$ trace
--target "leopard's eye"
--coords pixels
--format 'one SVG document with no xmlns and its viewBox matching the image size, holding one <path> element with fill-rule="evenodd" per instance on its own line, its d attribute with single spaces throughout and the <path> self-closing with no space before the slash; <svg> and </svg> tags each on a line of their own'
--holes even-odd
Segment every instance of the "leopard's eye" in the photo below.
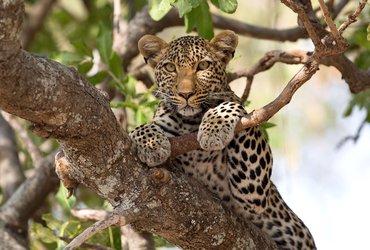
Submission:
<svg viewBox="0 0 370 250">
<path fill-rule="evenodd" d="M 208 61 L 201 61 L 198 65 L 197 70 L 205 70 L 210 66 L 210 62 Z"/>
<path fill-rule="evenodd" d="M 169 72 L 175 72 L 176 70 L 176 68 L 174 64 L 172 63 L 166 63 L 164 66 L 165 69 Z"/>
</svg>

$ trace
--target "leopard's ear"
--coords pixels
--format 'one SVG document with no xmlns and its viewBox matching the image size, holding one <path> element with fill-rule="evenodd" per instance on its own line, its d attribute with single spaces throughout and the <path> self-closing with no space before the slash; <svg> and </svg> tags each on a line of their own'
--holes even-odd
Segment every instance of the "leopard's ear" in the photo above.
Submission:
<svg viewBox="0 0 370 250">
<path fill-rule="evenodd" d="M 235 32 L 234 32 L 230 30 L 225 30 L 217 35 L 210 41 L 210 45 L 215 49 L 216 53 L 221 59 L 226 65 L 232 58 L 233 58 L 235 50 L 238 44 L 238 37 Z"/>
<path fill-rule="evenodd" d="M 138 42 L 138 47 L 140 52 L 144 58 L 145 62 L 154 68 L 158 62 L 158 61 L 164 53 L 168 47 L 168 45 L 165 41 L 160 38 L 156 36 L 150 35 L 144 35 Z"/>
</svg>

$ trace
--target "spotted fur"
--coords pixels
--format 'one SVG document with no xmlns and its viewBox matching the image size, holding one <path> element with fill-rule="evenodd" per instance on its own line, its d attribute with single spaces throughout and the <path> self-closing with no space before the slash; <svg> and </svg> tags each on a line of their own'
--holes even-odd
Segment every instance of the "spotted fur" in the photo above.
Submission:
<svg viewBox="0 0 370 250">
<path fill-rule="evenodd" d="M 146 35 L 139 42 L 139 49 L 146 62 L 154 68 L 157 89 L 156 94 L 161 101 L 152 122 L 136 128 L 129 134 L 137 147 L 139 159 L 151 166 L 155 166 L 165 162 L 170 155 L 171 149 L 168 137 L 198 132 L 197 138 L 202 149 L 190 151 L 177 157 L 174 163 L 176 167 L 180 168 L 186 173 L 202 183 L 240 216 L 250 220 L 268 234 L 276 242 L 280 249 L 315 249 L 314 241 L 308 229 L 292 210 L 286 205 L 276 188 L 270 179 L 273 159 L 270 148 L 265 138 L 257 127 L 248 128 L 234 135 L 234 130 L 237 123 L 246 112 L 240 104 L 240 100 L 231 90 L 227 81 L 225 70 L 227 64 L 232 57 L 237 45 L 237 37 L 233 31 L 223 31 L 209 42 L 199 37 L 193 36 L 180 37 L 168 44 L 156 36 Z"/>
</svg>

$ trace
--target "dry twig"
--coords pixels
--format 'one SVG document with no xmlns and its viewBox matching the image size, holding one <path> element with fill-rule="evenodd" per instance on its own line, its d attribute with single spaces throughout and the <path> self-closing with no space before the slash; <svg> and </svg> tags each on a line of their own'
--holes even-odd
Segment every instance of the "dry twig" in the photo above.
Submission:
<svg viewBox="0 0 370 250">
<path fill-rule="evenodd" d="M 352 142 L 356 143 L 360 137 L 361 132 L 367 122 L 365 118 L 357 129 L 356 134 L 352 135 L 349 135 L 340 140 L 340 141 L 337 145 L 337 147 L 338 149 L 342 147 L 343 145 L 349 141 L 354 141 Z"/>
<path fill-rule="evenodd" d="M 122 226 L 125 225 L 129 224 L 131 219 L 133 218 L 127 218 L 123 216 L 113 212 L 114 213 L 111 213 L 105 218 L 95 223 L 80 234 L 69 243 L 65 248 L 65 250 L 71 250 L 75 249 L 80 246 L 88 239 L 93 235 L 111 226 L 116 225 Z"/>
<path fill-rule="evenodd" d="M 104 210 L 90 209 L 72 209 L 71 212 L 72 215 L 84 221 L 97 221 L 102 220 L 108 216 L 108 212 Z"/>
<path fill-rule="evenodd" d="M 366 5 L 368 1 L 369 0 L 361 0 L 359 3 L 358 7 L 356 9 L 353 13 L 349 15 L 344 23 L 340 25 L 339 29 L 338 29 L 340 34 L 342 34 L 347 27 L 351 24 L 357 21 L 358 16 L 359 16 Z"/>
<path fill-rule="evenodd" d="M 277 62 L 282 62 L 288 64 L 298 64 L 307 63 L 309 56 L 313 53 L 300 50 L 282 51 L 278 50 L 274 50 L 268 52 L 254 65 L 249 69 L 243 70 L 228 74 L 228 81 L 230 82 L 234 80 L 243 77 L 247 77 L 247 82 L 243 94 L 241 98 L 241 102 L 244 103 L 247 99 L 249 95 L 253 80 L 255 75 L 261 72 L 265 71 L 269 69 Z"/>
<path fill-rule="evenodd" d="M 86 248 L 92 250 L 114 250 L 114 248 L 112 248 L 100 245 L 101 244 L 97 244 L 87 243 L 85 242 L 80 245 L 82 248 Z M 61 237 L 59 238 L 66 242 L 72 242 L 73 240 L 73 239 L 66 237 Z"/>
</svg>

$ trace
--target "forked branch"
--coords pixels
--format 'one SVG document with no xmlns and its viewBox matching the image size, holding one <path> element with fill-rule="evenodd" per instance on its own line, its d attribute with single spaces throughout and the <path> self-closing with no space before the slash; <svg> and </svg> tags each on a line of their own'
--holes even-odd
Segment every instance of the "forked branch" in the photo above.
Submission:
<svg viewBox="0 0 370 250">
<path fill-rule="evenodd" d="M 319 68 L 319 64 L 314 60 L 311 57 L 305 64 L 299 72 L 289 81 L 287 85 L 276 99 L 263 107 L 257 110 L 253 111 L 246 116 L 242 118 L 235 128 L 235 132 L 240 132 L 241 130 L 261 124 L 263 122 L 268 120 L 282 108 L 289 103 L 292 98 L 294 94 L 304 83 L 310 79 Z M 192 133 L 192 134 L 181 136 L 169 138 L 171 145 L 172 155 L 171 153 L 171 158 L 174 158 L 178 155 L 192 150 L 199 149 L 200 147 L 197 141 L 197 133 Z"/>
</svg>

